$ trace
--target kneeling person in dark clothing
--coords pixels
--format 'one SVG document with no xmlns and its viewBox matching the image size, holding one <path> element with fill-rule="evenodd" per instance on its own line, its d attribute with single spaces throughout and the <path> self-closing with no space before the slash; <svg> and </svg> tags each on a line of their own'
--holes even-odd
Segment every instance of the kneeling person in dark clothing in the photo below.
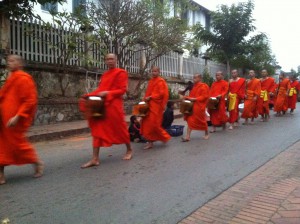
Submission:
<svg viewBox="0 0 300 224">
<path fill-rule="evenodd" d="M 128 130 L 130 135 L 130 141 L 139 142 L 145 143 L 147 141 L 141 136 L 140 131 L 140 124 L 136 116 L 135 117 L 134 115 L 130 117 L 130 125 Z"/>
<path fill-rule="evenodd" d="M 170 101 L 167 103 L 167 107 L 163 115 L 163 119 L 162 126 L 165 130 L 166 129 L 170 128 L 174 120 L 174 102 L 170 102 Z"/>
</svg>

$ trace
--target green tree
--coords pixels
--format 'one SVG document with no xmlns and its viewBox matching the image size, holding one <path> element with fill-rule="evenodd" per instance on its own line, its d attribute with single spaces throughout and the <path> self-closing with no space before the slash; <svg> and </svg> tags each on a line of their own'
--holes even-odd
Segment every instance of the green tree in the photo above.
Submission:
<svg viewBox="0 0 300 224">
<path fill-rule="evenodd" d="M 140 65 L 139 74 L 136 74 L 139 79 L 136 87 L 133 91 L 133 95 L 138 95 L 142 85 L 148 77 L 147 68 L 157 60 L 157 58 L 173 50 L 177 50 L 181 48 L 186 39 L 186 32 L 188 28 L 186 21 L 177 17 L 170 16 L 170 11 L 171 7 L 169 1 L 151 0 L 142 0 L 138 1 L 132 0 L 118 0 L 114 1 L 106 0 L 99 0 L 90 4 L 87 8 L 87 16 L 91 18 L 91 22 L 95 27 L 94 33 L 102 40 L 107 51 L 115 53 L 118 59 L 119 67 L 126 68 L 131 65 L 132 61 L 136 60 L 140 61 Z M 188 7 L 188 1 L 184 0 L 176 0 L 173 8 L 178 8 L 178 14 L 182 15 Z"/>
<path fill-rule="evenodd" d="M 250 0 L 245 3 L 232 4 L 231 6 L 221 5 L 217 11 L 212 11 L 210 15 L 211 17 L 211 30 L 208 30 L 203 27 L 199 25 L 195 32 L 195 38 L 199 39 L 205 44 L 209 45 L 207 52 L 211 57 L 216 59 L 220 62 L 226 62 L 227 66 L 227 74 L 230 70 L 230 64 L 236 55 L 243 52 L 243 43 L 250 32 L 255 30 L 253 23 L 252 12 L 254 8 L 254 3 Z"/>
<path fill-rule="evenodd" d="M 52 16 L 51 21 L 43 21 L 41 17 L 40 24 L 42 25 L 38 27 L 29 25 L 27 29 L 27 35 L 34 39 L 37 42 L 42 44 L 53 56 L 54 71 L 61 91 L 61 96 L 66 96 L 66 92 L 70 84 L 70 79 L 76 79 L 76 76 L 68 75 L 74 70 L 74 66 L 87 68 L 90 64 L 94 62 L 89 54 L 92 50 L 93 44 L 98 44 L 98 41 L 95 36 L 91 34 L 92 28 L 90 25 L 89 21 L 82 12 L 82 9 L 78 8 L 75 13 L 61 12 L 50 12 Z M 37 28 L 42 30 L 41 34 L 35 30 Z M 69 63 L 72 59 L 72 64 Z"/>
<path fill-rule="evenodd" d="M 244 50 L 243 54 L 239 54 L 234 57 L 231 64 L 235 67 L 241 68 L 244 72 L 248 69 L 250 68 L 254 70 L 259 71 L 262 69 L 267 69 L 269 73 L 270 74 L 274 74 L 277 64 L 275 56 L 273 55 L 270 47 L 268 38 L 263 32 L 252 37 L 243 44 L 243 48 Z"/>
<path fill-rule="evenodd" d="M 33 8 L 34 4 L 41 3 L 39 4 L 52 3 L 61 3 L 65 1 L 63 0 L 4 0 L 0 1 L 0 25 L 1 23 L 0 32 L 0 50 L 6 54 L 9 54 L 10 50 L 10 17 L 20 17 L 24 18 L 28 17 L 32 17 L 34 16 L 33 12 Z"/>
<path fill-rule="evenodd" d="M 4 1 L 0 1 L 0 15 L 5 15 L 6 17 L 13 16 L 18 17 L 22 16 L 23 17 L 30 16 L 34 16 L 32 11 L 34 4 L 40 3 L 38 4 L 53 3 L 61 3 L 65 1 L 66 0 L 2 0 Z"/>
<path fill-rule="evenodd" d="M 212 76 L 210 74 L 207 68 L 205 68 L 203 72 L 203 74 L 202 81 L 208 85 L 210 87 L 212 84 L 214 80 Z"/>
</svg>

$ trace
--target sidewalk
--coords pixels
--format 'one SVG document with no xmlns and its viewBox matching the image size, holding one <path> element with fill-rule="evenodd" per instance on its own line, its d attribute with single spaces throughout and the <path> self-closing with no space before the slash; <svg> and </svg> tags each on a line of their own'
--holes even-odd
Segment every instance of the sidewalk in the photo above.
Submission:
<svg viewBox="0 0 300 224">
<path fill-rule="evenodd" d="M 28 139 L 32 142 L 44 141 L 49 140 L 53 140 L 71 136 L 85 133 L 89 133 L 89 129 L 86 120 L 78 120 L 80 121 L 65 122 L 53 124 L 45 125 L 32 126 L 27 134 Z M 182 115 L 177 108 L 175 111 L 174 109 L 174 115 L 175 119 L 180 117 L 181 119 Z M 127 123 L 129 123 L 131 115 L 126 115 L 125 119 Z"/>
<path fill-rule="evenodd" d="M 232 224 L 300 224 L 300 142 L 297 142 L 288 149 L 281 153 L 261 167 L 216 197 L 205 204 L 183 220 L 178 224 L 200 224 L 204 223 L 223 224 L 227 223 Z"/>
</svg>

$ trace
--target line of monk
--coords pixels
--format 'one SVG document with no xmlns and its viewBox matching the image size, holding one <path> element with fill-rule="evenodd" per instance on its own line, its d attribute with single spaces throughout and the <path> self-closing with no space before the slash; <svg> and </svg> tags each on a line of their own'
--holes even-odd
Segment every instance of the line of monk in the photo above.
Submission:
<svg viewBox="0 0 300 224">
<path fill-rule="evenodd" d="M 232 70 L 229 82 L 225 81 L 222 71 L 218 71 L 215 76 L 216 80 L 210 87 L 202 81 L 202 74 L 196 73 L 193 77 L 193 83 L 190 87 L 188 96 L 182 96 L 183 100 L 191 103 L 191 112 L 184 115 L 184 119 L 187 123 L 187 129 L 186 136 L 182 138 L 182 142 L 190 141 L 192 131 L 204 131 L 204 140 L 209 139 L 209 135 L 207 119 L 207 111 L 209 112 L 212 125 L 211 133 L 216 132 L 216 127 L 222 127 L 225 131 L 227 121 L 230 125 L 228 129 L 230 130 L 239 125 L 239 105 L 245 104 L 241 117 L 245 119 L 244 124 L 248 124 L 250 118 L 252 122 L 260 114 L 263 121 L 268 121 L 270 117 L 269 106 L 271 98 L 274 102 L 274 110 L 277 116 L 283 116 L 290 107 L 291 114 L 295 110 L 300 83 L 293 76 L 290 81 L 282 73 L 279 77 L 279 82 L 276 86 L 274 78 L 268 76 L 267 70 L 263 69 L 261 73 L 262 79 L 257 79 L 253 70 L 249 70 L 249 79 L 239 78 L 237 70 Z M 31 76 L 23 71 L 23 61 L 21 57 L 16 55 L 10 55 L 7 59 L 7 67 L 9 71 L 9 76 L 0 90 L 0 185 L 5 184 L 4 167 L 11 165 L 33 164 L 35 169 L 34 178 L 43 176 L 44 165 L 38 156 L 35 150 L 25 137 L 26 132 L 33 121 L 37 105 L 37 89 Z M 96 90 L 83 96 L 79 101 L 80 111 L 89 112 L 88 100 L 100 100 L 103 104 L 103 112 L 98 112 L 91 116 L 87 116 L 88 123 L 91 130 L 92 140 L 92 158 L 81 166 L 82 169 L 100 165 L 100 147 L 109 147 L 115 144 L 125 144 L 127 150 L 122 160 L 130 160 L 133 155 L 123 107 L 123 96 L 126 92 L 128 87 L 128 73 L 123 69 L 117 68 L 117 61 L 116 54 L 106 54 L 105 61 L 108 68 L 103 74 Z M 143 100 L 148 104 L 149 112 L 141 119 L 141 133 L 148 143 L 143 149 L 152 149 L 155 141 L 167 142 L 172 138 L 162 126 L 163 114 L 169 98 L 168 84 L 160 75 L 160 68 L 154 65 L 151 70 L 152 77 L 149 82 Z"/>
</svg>

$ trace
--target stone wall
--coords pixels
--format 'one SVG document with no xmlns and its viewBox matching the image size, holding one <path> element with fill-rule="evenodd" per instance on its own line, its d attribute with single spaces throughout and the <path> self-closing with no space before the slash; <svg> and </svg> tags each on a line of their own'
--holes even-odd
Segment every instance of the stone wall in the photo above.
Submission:
<svg viewBox="0 0 300 224">
<path fill-rule="evenodd" d="M 26 71 L 32 75 L 36 83 L 39 99 L 37 113 L 34 121 L 34 125 L 41 125 L 78 120 L 83 119 L 83 117 L 78 107 L 78 99 L 84 94 L 92 91 L 97 88 L 100 77 L 100 73 L 88 73 L 84 70 L 75 70 L 63 75 L 54 73 L 54 71 L 46 67 L 27 67 Z M 131 114 L 133 105 L 137 103 L 142 99 L 145 88 L 148 85 L 146 81 L 141 88 L 141 96 L 135 99 L 131 99 L 129 100 L 127 95 L 124 96 L 124 112 L 127 114 Z M 184 87 L 184 82 L 181 80 L 170 78 L 167 81 L 172 94 L 173 98 L 178 94 L 178 89 Z M 130 77 L 128 89 L 129 92 L 136 88 L 138 81 L 137 77 Z"/>
</svg>

